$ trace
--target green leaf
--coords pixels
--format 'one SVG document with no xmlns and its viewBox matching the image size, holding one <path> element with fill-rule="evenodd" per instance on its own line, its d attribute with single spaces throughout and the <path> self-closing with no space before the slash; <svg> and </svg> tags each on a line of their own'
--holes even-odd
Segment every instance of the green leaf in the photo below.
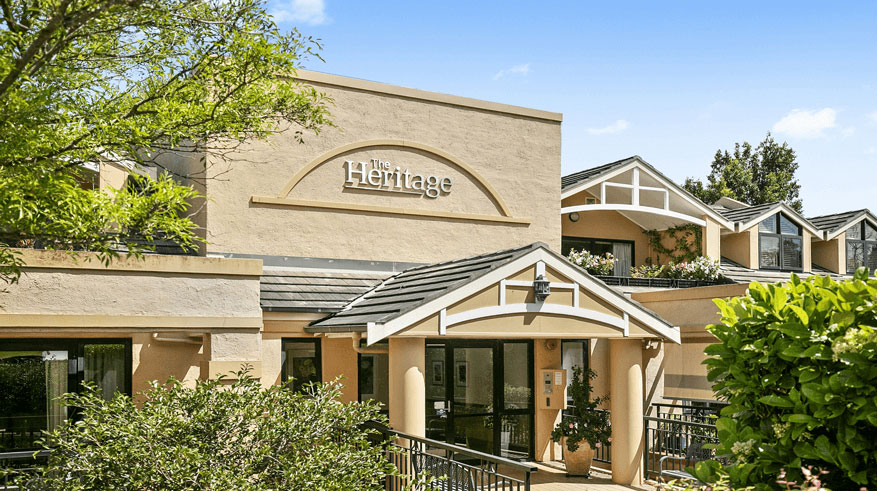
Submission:
<svg viewBox="0 0 877 491">
<path fill-rule="evenodd" d="M 758 401 L 764 404 L 771 405 L 769 406 L 788 408 L 794 407 L 794 405 L 788 398 L 775 395 L 767 395 L 759 398 Z"/>
</svg>

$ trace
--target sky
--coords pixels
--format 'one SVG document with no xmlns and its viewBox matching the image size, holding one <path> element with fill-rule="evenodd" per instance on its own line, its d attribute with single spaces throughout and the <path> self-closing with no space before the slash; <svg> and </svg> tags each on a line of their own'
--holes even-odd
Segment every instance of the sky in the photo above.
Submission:
<svg viewBox="0 0 877 491">
<path fill-rule="evenodd" d="M 769 131 L 797 151 L 805 217 L 864 208 L 877 212 L 877 41 L 877 2 L 746 2 L 611 2 L 489 2 L 402 2 L 319 0 L 270 0 L 269 9 L 282 29 L 293 28 L 323 41 L 322 60 L 305 60 L 306 69 L 562 113 L 562 172 L 566 174 L 637 154 L 681 185 L 687 176 L 705 178 L 717 149 L 733 149 L 735 142 L 759 143 Z"/>
</svg>

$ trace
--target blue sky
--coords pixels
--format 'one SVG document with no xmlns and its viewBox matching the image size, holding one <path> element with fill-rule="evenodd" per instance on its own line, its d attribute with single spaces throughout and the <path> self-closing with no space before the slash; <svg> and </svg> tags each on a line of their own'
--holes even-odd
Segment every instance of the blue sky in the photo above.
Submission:
<svg viewBox="0 0 877 491">
<path fill-rule="evenodd" d="M 731 149 L 736 141 L 760 142 L 769 130 L 796 150 L 806 216 L 863 208 L 877 208 L 877 107 L 877 2 L 453 2 L 404 2 L 309 0 L 272 0 L 270 5 L 281 28 L 293 27 L 323 40 L 325 62 L 307 61 L 307 69 L 564 113 L 562 167 L 564 174 L 637 154 L 680 183 L 688 176 L 705 177 L 716 149 Z"/>
</svg>

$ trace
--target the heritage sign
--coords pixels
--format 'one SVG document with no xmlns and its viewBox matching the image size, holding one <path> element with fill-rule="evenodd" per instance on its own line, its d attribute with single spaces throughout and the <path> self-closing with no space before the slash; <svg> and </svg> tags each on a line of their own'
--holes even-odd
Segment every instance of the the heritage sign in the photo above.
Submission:
<svg viewBox="0 0 877 491">
<path fill-rule="evenodd" d="M 449 177 L 443 177 L 413 173 L 407 168 L 403 170 L 400 166 L 395 166 L 389 162 L 371 158 L 369 162 L 345 161 L 346 175 L 345 188 L 420 195 L 433 199 L 450 193 L 454 181 Z"/>
</svg>

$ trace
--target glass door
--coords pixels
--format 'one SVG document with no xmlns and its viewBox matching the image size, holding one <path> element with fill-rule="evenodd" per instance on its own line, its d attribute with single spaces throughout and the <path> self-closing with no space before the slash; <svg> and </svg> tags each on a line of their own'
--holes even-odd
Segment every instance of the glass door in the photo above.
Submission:
<svg viewBox="0 0 877 491">
<path fill-rule="evenodd" d="M 0 341 L 0 451 L 7 451 L 37 448 L 35 441 L 43 437 L 42 432 L 52 430 L 69 418 L 75 418 L 75 412 L 62 404 L 58 397 L 65 393 L 79 391 L 83 382 L 95 384 L 107 401 L 118 392 L 131 394 L 131 340 L 81 340 L 57 339 L 45 340 L 19 339 Z"/>
<path fill-rule="evenodd" d="M 449 442 L 478 451 L 493 454 L 495 450 L 494 432 L 496 404 L 494 386 L 494 359 L 495 343 L 468 341 L 464 343 L 453 343 L 448 351 L 452 372 L 449 382 L 450 424 L 453 430 L 450 434 Z"/>
<path fill-rule="evenodd" d="M 532 453 L 533 383 L 532 344 L 527 341 L 471 340 L 429 340 L 426 345 L 426 437 L 513 459 L 528 459 Z"/>
</svg>

